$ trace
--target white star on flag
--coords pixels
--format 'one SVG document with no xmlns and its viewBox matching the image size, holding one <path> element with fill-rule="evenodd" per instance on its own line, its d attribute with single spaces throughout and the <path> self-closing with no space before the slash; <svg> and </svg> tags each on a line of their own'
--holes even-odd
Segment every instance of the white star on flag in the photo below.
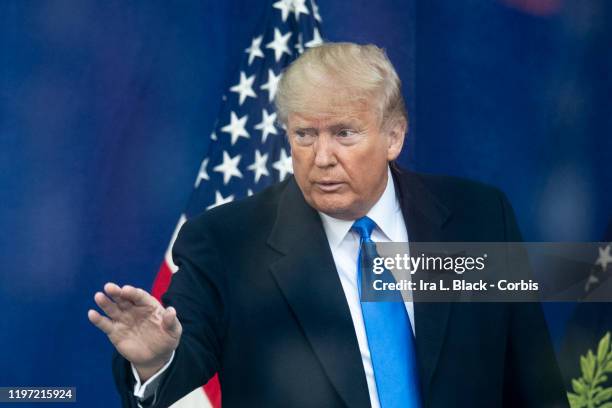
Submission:
<svg viewBox="0 0 612 408">
<path fill-rule="evenodd" d="M 261 130 L 262 134 L 262 143 L 265 143 L 269 134 L 277 135 L 277 130 L 274 124 L 275 120 L 276 122 L 277 113 L 273 112 L 272 114 L 268 114 L 267 110 L 264 108 L 262 111 L 262 121 L 258 124 L 253 127 L 256 129 Z"/>
<path fill-rule="evenodd" d="M 306 0 L 293 0 L 293 6 L 292 8 L 295 16 L 296 22 L 297 20 L 298 22 L 300 13 L 307 15 L 309 14 L 309 12 L 305 4 Z"/>
<path fill-rule="evenodd" d="M 596 275 L 591 274 L 588 278 L 584 288 L 585 292 L 589 292 L 589 291 L 591 287 L 592 286 L 600 282 Z"/>
<path fill-rule="evenodd" d="M 239 84 L 235 85 L 229 89 L 233 92 L 239 93 L 239 104 L 241 105 L 247 97 L 251 97 L 256 98 L 256 95 L 252 87 L 253 83 L 255 79 L 255 74 L 247 78 L 244 72 L 240 72 L 240 79 Z"/>
<path fill-rule="evenodd" d="M 280 0 L 273 4 L 273 7 L 280 10 L 281 11 L 282 21 L 285 22 L 293 7 L 293 0 Z"/>
<path fill-rule="evenodd" d="M 229 155 L 226 151 L 223 151 L 223 162 L 220 164 L 214 167 L 214 171 L 218 172 L 223 173 L 223 177 L 224 185 L 226 185 L 232 177 L 242 178 L 243 176 L 239 169 L 238 170 L 238 165 L 241 159 L 241 155 L 238 155 L 232 158 Z"/>
<path fill-rule="evenodd" d="M 599 255 L 595 263 L 597 265 L 601 265 L 602 269 L 602 271 L 606 272 L 608 264 L 612 262 L 612 256 L 610 252 L 611 251 L 612 245 L 610 244 L 603 248 L 598 248 Z"/>
<path fill-rule="evenodd" d="M 274 40 L 267 44 L 266 47 L 274 50 L 275 56 L 275 62 L 278 62 L 284 53 L 291 55 L 291 52 L 289 48 L 287 43 L 292 34 L 291 32 L 287 32 L 286 34 L 282 35 L 279 29 L 275 27 L 274 32 Z"/>
<path fill-rule="evenodd" d="M 197 188 L 202 180 L 209 180 L 209 176 L 206 169 L 209 161 L 208 157 L 202 161 L 195 183 L 195 188 Z"/>
<path fill-rule="evenodd" d="M 281 181 L 289 174 L 293 174 L 292 162 L 291 157 L 286 154 L 285 149 L 281 149 L 279 160 L 273 163 L 273 168 L 279 172 L 279 178 Z"/>
<path fill-rule="evenodd" d="M 301 54 L 304 52 L 303 39 L 302 33 L 299 33 L 298 38 L 298 40 L 294 46 L 294 47 L 299 54 Z"/>
<path fill-rule="evenodd" d="M 295 15 L 295 19 L 296 21 L 300 19 L 300 14 L 304 14 L 308 15 L 308 9 L 306 6 L 306 0 L 293 0 L 293 14 Z"/>
<path fill-rule="evenodd" d="M 264 55 L 261 49 L 261 44 L 263 39 L 263 35 L 262 35 L 252 39 L 252 42 L 249 48 L 248 48 L 244 51 L 249 54 L 248 60 L 248 64 L 251 65 L 251 64 L 256 57 L 261 57 L 263 59 Z"/>
<path fill-rule="evenodd" d="M 238 118 L 232 110 L 229 124 L 220 129 L 223 131 L 231 134 L 231 145 L 234 145 L 239 138 L 239 137 L 250 138 L 249 134 L 245 128 L 248 117 L 248 115 Z"/>
<path fill-rule="evenodd" d="M 206 209 L 208 210 L 223 204 L 228 203 L 234 200 L 234 195 L 231 195 L 225 198 L 222 195 L 219 191 L 215 191 L 215 202 L 207 207 Z"/>
<path fill-rule="evenodd" d="M 262 176 L 269 176 L 268 170 L 266 166 L 268 155 L 267 153 L 262 156 L 259 150 L 255 150 L 255 156 L 254 161 L 247 169 L 254 172 L 254 179 L 256 184 Z"/>
<path fill-rule="evenodd" d="M 318 22 L 322 22 L 321 15 L 320 17 L 318 5 L 316 4 L 314 0 L 311 0 L 311 4 L 313 9 L 313 15 L 316 21 L 317 20 Z"/>
<path fill-rule="evenodd" d="M 319 30 L 315 27 L 313 33 L 313 39 L 305 44 L 306 47 L 309 48 L 315 47 L 322 44 L 323 42 L 322 38 L 321 38 Z"/>
<path fill-rule="evenodd" d="M 267 82 L 263 84 L 260 88 L 267 91 L 269 98 L 269 102 L 272 102 L 276 93 L 280 79 L 283 76 L 281 72 L 277 77 L 272 69 L 268 69 L 268 78 Z"/>
</svg>

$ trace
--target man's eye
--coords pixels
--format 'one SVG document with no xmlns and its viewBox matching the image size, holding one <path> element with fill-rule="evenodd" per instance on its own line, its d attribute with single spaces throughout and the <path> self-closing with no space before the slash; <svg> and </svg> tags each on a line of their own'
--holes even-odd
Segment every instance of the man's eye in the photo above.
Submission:
<svg viewBox="0 0 612 408">
<path fill-rule="evenodd" d="M 350 129 L 342 129 L 336 134 L 339 136 L 343 138 L 349 137 L 355 135 L 356 133 L 354 130 Z"/>
<path fill-rule="evenodd" d="M 296 142 L 301 145 L 309 145 L 313 143 L 315 135 L 311 132 L 307 131 L 298 130 L 294 132 Z"/>
<path fill-rule="evenodd" d="M 312 132 L 302 131 L 302 130 L 295 131 L 296 138 L 304 139 L 309 138 L 313 136 Z"/>
</svg>

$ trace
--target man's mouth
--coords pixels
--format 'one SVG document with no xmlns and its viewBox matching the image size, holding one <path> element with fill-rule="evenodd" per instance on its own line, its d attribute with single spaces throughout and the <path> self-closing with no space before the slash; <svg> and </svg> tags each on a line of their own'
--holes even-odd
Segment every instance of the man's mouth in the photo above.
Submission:
<svg viewBox="0 0 612 408">
<path fill-rule="evenodd" d="M 341 188 L 344 183 L 343 182 L 331 181 L 322 181 L 318 182 L 315 182 L 314 184 L 316 188 L 322 191 L 327 193 L 331 192 L 335 192 Z"/>
</svg>

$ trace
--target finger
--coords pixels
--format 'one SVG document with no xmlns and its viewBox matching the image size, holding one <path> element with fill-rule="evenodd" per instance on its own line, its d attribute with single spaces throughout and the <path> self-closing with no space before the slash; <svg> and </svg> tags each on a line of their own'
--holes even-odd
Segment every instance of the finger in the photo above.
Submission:
<svg viewBox="0 0 612 408">
<path fill-rule="evenodd" d="M 175 335 L 180 334 L 180 323 L 177 317 L 176 310 L 171 306 L 164 310 L 162 317 L 162 327 L 167 331 Z"/>
<path fill-rule="evenodd" d="M 112 282 L 108 282 L 108 283 L 104 285 L 104 290 L 106 293 L 118 307 L 121 310 L 125 310 L 134 305 L 129 301 L 129 300 L 122 298 L 122 290 L 119 286 Z"/>
<path fill-rule="evenodd" d="M 176 321 L 177 323 L 176 314 L 176 310 L 172 307 L 168 307 L 163 311 L 162 318 L 162 326 L 165 330 L 170 331 L 174 331 L 176 327 Z"/>
<path fill-rule="evenodd" d="M 109 336 L 113 329 L 113 324 L 110 319 L 99 314 L 97 311 L 90 309 L 88 312 L 88 317 L 91 323 L 93 324 L 105 333 Z"/>
<path fill-rule="evenodd" d="M 129 301 L 138 306 L 154 305 L 151 301 L 151 296 L 145 291 L 139 288 L 135 288 L 129 285 L 124 285 L 121 290 L 121 297 L 124 299 Z"/>
<path fill-rule="evenodd" d="M 95 302 L 111 319 L 115 320 L 121 315 L 121 311 L 117 305 L 109 298 L 101 292 L 97 292 L 94 297 Z"/>
<path fill-rule="evenodd" d="M 118 296 L 119 296 L 121 292 L 121 288 L 116 284 L 112 282 L 107 282 L 104 286 L 104 290 L 108 295 L 113 297 Z"/>
</svg>

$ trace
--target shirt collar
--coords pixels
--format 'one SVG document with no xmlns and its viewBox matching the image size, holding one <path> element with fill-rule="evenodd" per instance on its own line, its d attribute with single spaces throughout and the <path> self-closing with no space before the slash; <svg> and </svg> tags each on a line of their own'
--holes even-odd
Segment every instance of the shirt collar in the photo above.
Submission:
<svg viewBox="0 0 612 408">
<path fill-rule="evenodd" d="M 397 228 L 396 221 L 396 217 L 400 212 L 400 208 L 396 193 L 392 175 L 388 167 L 387 176 L 387 184 L 383 193 L 379 199 L 369 211 L 366 215 L 375 222 L 379 230 L 391 241 L 397 241 L 398 239 L 396 232 Z M 343 220 L 332 217 L 319 211 L 325 232 L 331 247 L 336 248 L 344 239 L 354 223 L 354 220 Z"/>
</svg>

